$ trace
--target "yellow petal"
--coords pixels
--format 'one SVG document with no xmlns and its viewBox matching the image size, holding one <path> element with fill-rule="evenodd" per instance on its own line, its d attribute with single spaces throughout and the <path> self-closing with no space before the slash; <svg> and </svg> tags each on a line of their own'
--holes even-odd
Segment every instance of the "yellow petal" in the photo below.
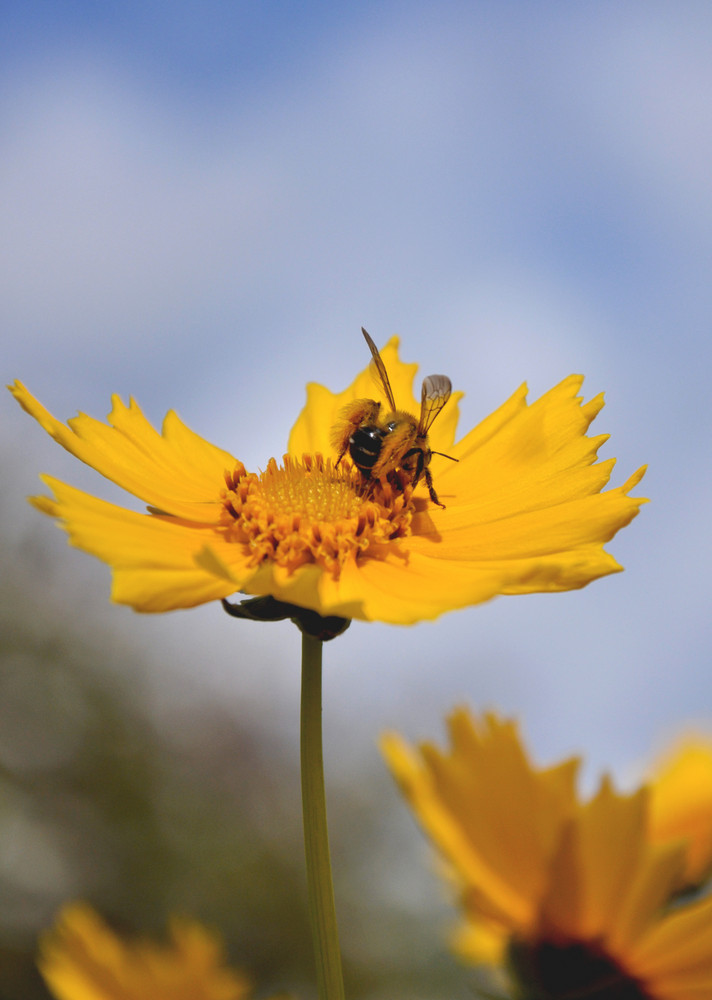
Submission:
<svg viewBox="0 0 712 1000">
<path fill-rule="evenodd" d="M 672 840 L 681 839 L 687 844 L 686 881 L 691 885 L 699 884 L 708 875 L 712 866 L 712 745 L 709 741 L 690 737 L 679 744 L 655 768 L 651 784 L 651 836 L 654 841 L 663 843 Z"/>
<path fill-rule="evenodd" d="M 297 419 L 289 437 L 288 453 L 300 458 L 303 453 L 320 453 L 326 456 L 336 457 L 331 443 L 331 430 L 337 422 L 339 414 L 345 405 L 357 399 L 374 399 L 385 404 L 385 400 L 379 384 L 367 366 L 342 393 L 334 393 L 315 382 L 307 385 L 307 403 Z M 417 415 L 420 411 L 420 388 L 417 401 L 412 386 L 419 366 L 401 362 L 398 355 L 399 337 L 392 337 L 380 353 L 388 373 L 396 404 L 399 409 Z M 462 396 L 462 392 L 455 392 L 434 425 L 430 434 L 431 446 L 436 450 L 447 452 L 453 445 L 458 418 L 458 401 Z"/>
<path fill-rule="evenodd" d="M 712 899 L 707 899 L 677 908 L 656 923 L 631 954 L 628 961 L 632 971 L 643 980 L 654 984 L 654 996 L 663 1000 L 690 1000 L 712 996 Z"/>
<path fill-rule="evenodd" d="M 501 593 L 511 580 L 508 566 L 491 566 L 475 563 L 449 563 L 428 557 L 403 544 L 402 553 L 348 563 L 338 580 L 324 576 L 319 582 L 319 594 L 330 614 L 346 614 L 336 608 L 360 609 L 354 617 L 397 624 L 411 624 L 420 620 L 433 619 L 447 611 L 483 602 Z"/>
<path fill-rule="evenodd" d="M 218 939 L 199 924 L 185 919 L 175 919 L 171 922 L 169 942 L 164 946 L 145 941 L 126 943 L 117 937 L 89 906 L 78 903 L 65 907 L 52 931 L 43 936 L 38 964 L 48 986 L 57 1000 L 242 1000 L 248 995 L 249 986 L 246 978 L 225 966 L 222 946 Z"/>
<path fill-rule="evenodd" d="M 582 811 L 576 825 L 578 856 L 574 862 L 576 869 L 570 877 L 580 885 L 578 914 L 563 915 L 567 927 L 576 937 L 595 939 L 613 927 L 624 895 L 637 868 L 643 843 L 646 801 L 643 793 L 627 798 L 617 796 L 608 781 L 604 781 L 597 795 Z M 563 887 L 566 880 L 560 873 L 556 883 Z M 554 915 L 554 900 L 550 900 L 548 914 Z"/>
<path fill-rule="evenodd" d="M 508 477 L 510 465 L 523 469 L 535 469 L 554 463 L 562 469 L 583 460 L 594 461 L 597 448 L 606 440 L 606 434 L 590 439 L 585 436 L 590 425 L 603 407 L 602 393 L 585 404 L 579 394 L 584 376 L 571 374 L 530 405 L 527 401 L 527 385 L 522 384 L 505 403 L 455 445 L 455 455 L 461 462 L 475 458 L 484 468 L 495 455 L 503 463 L 502 476 Z M 455 474 L 458 467 L 453 465 L 451 474 Z"/>
<path fill-rule="evenodd" d="M 127 408 L 115 397 L 108 425 L 81 414 L 66 426 L 55 419 L 17 382 L 11 389 L 20 403 L 63 447 L 152 506 L 150 519 L 98 502 L 62 487 L 61 501 L 34 501 L 43 512 L 62 517 L 74 544 L 109 562 L 114 571 L 114 599 L 143 610 L 159 611 L 194 605 L 236 591 L 270 595 L 323 614 L 407 624 L 502 595 L 575 589 L 622 567 L 602 546 L 635 516 L 642 501 L 629 497 L 643 470 L 621 487 L 604 492 L 613 462 L 596 463 L 596 450 L 604 438 L 588 438 L 585 431 L 602 406 L 601 397 L 582 404 L 579 375 L 569 377 L 530 406 L 523 388 L 455 446 L 457 407 L 454 397 L 432 427 L 431 446 L 460 458 L 457 465 L 435 455 L 431 468 L 447 510 L 432 504 L 424 483 L 416 486 L 415 502 L 405 502 L 397 486 L 396 510 L 383 508 L 385 529 L 364 535 L 371 514 L 320 521 L 309 506 L 294 506 L 293 493 L 282 510 L 277 494 L 264 493 L 237 527 L 243 502 L 235 491 L 240 480 L 232 456 L 202 440 L 169 412 L 160 434 L 152 428 L 133 400 Z M 306 405 L 290 436 L 290 453 L 331 452 L 331 432 L 342 405 L 356 398 L 378 395 L 378 388 L 366 368 L 341 395 L 311 384 Z M 400 363 L 396 337 L 382 351 L 397 402 L 407 410 L 419 411 L 412 387 L 416 366 Z M 357 475 L 347 488 L 357 505 L 371 503 Z M 342 468 L 333 474 L 335 494 L 348 473 Z M 326 503 L 320 510 L 351 509 Z M 226 493 L 225 471 L 231 484 Z"/>
<path fill-rule="evenodd" d="M 461 460 L 455 465 L 443 461 L 438 469 L 437 488 L 446 510 L 421 505 L 413 521 L 413 547 L 442 559 L 487 560 L 544 558 L 551 569 L 558 553 L 571 565 L 570 555 L 579 567 L 578 586 L 586 582 L 586 560 L 595 560 L 590 579 L 621 568 L 604 554 L 601 546 L 636 515 L 642 500 L 627 496 L 643 476 L 642 468 L 621 487 L 602 493 L 613 467 L 613 459 L 595 464 L 597 449 L 606 437 L 588 438 L 585 433 L 603 403 L 600 397 L 584 405 L 577 394 L 582 378 L 572 375 L 531 405 L 527 406 L 524 388 L 456 445 L 452 453 Z M 570 571 L 562 573 L 562 586 L 569 586 Z M 523 590 L 535 589 L 528 580 Z M 518 587 L 508 592 L 523 592 Z"/>
<path fill-rule="evenodd" d="M 481 915 L 521 934 L 529 930 L 537 915 L 539 903 L 547 887 L 548 870 L 574 802 L 573 784 L 578 762 L 571 760 L 557 767 L 536 772 L 526 758 L 515 727 L 490 714 L 478 722 L 462 709 L 450 718 L 452 750 L 445 755 L 429 744 L 421 746 L 419 755 L 395 736 L 387 737 L 382 745 L 389 765 L 421 823 L 450 864 L 465 887 L 463 898 L 471 916 Z"/>
<path fill-rule="evenodd" d="M 641 501 L 627 497 L 627 492 L 635 486 L 642 476 L 641 471 L 617 489 L 551 504 L 541 509 L 524 510 L 490 520 L 478 520 L 482 513 L 457 503 L 441 514 L 425 513 L 414 519 L 412 544 L 436 558 L 474 560 L 530 558 L 579 549 L 598 542 L 600 546 L 637 515 Z"/>
<path fill-rule="evenodd" d="M 647 842 L 640 856 L 640 862 L 620 900 L 619 910 L 608 931 L 608 946 L 611 952 L 625 958 L 638 941 L 650 927 L 655 925 L 680 886 L 685 856 L 679 844 L 651 845 Z"/>
<path fill-rule="evenodd" d="M 480 918 L 475 922 L 466 919 L 453 935 L 452 944 L 452 949 L 461 959 L 469 964 L 500 965 L 504 964 L 506 956 L 507 936 L 500 925 L 492 923 Z"/>
<path fill-rule="evenodd" d="M 396 553 L 351 560 L 344 565 L 338 578 L 325 572 L 315 565 L 303 565 L 291 573 L 269 561 L 260 565 L 248 579 L 244 572 L 244 559 L 239 550 L 224 546 L 219 550 L 210 540 L 206 550 L 196 557 L 201 567 L 232 583 L 232 590 L 242 590 L 251 594 L 271 594 L 281 600 L 317 611 L 322 614 L 405 625 L 437 617 L 447 611 L 483 602 L 531 579 L 533 589 L 571 589 L 559 585 L 562 579 L 561 564 L 551 571 L 543 564 L 515 562 L 489 565 L 480 563 L 446 562 L 408 551 L 404 544 Z M 585 582 L 590 582 L 592 561 L 585 562 Z M 538 572 L 535 584 L 532 574 Z M 237 563 L 233 569 L 233 555 Z"/>
<path fill-rule="evenodd" d="M 117 396 L 112 397 L 113 407 L 108 417 L 109 425 L 83 414 L 71 419 L 66 426 L 51 415 L 18 380 L 9 388 L 22 407 L 66 450 L 132 494 L 164 511 L 196 521 L 217 522 L 221 509 L 217 492 L 224 484 L 223 473 L 236 465 L 234 458 L 188 429 L 172 411 L 167 414 L 161 435 L 154 429 L 133 399 L 127 408 Z"/>
<path fill-rule="evenodd" d="M 514 727 L 490 715 L 479 721 L 460 711 L 450 719 L 452 749 L 444 752 L 426 744 L 416 752 L 395 735 L 384 738 L 383 750 L 389 764 L 423 828 L 444 857 L 459 886 L 463 922 L 453 946 L 467 962 L 502 961 L 513 954 L 530 955 L 532 962 L 513 963 L 511 971 L 517 978 L 517 996 L 581 995 L 647 997 L 656 1000 L 702 1000 L 712 996 L 712 898 L 690 903 L 679 896 L 686 853 L 683 841 L 650 841 L 649 790 L 644 787 L 629 795 L 618 794 L 606 778 L 590 801 L 578 803 L 573 786 L 575 761 L 541 772 L 529 764 Z M 601 982 L 602 975 L 615 977 L 605 989 Z M 556 989 L 558 976 L 562 977 L 561 991 Z"/>
<path fill-rule="evenodd" d="M 456 874 L 466 887 L 474 889 L 483 913 L 493 920 L 509 927 L 525 926 L 531 918 L 531 908 L 527 900 L 513 887 L 499 877 L 472 847 L 457 818 L 443 804 L 435 782 L 427 767 L 423 767 L 414 753 L 396 734 L 385 734 L 381 740 L 381 749 L 406 798 L 416 813 L 421 823 L 433 841 L 451 863 Z"/>
<path fill-rule="evenodd" d="M 658 851 L 651 849 L 647 841 L 647 789 L 642 789 L 632 795 L 619 795 L 613 790 L 609 781 L 604 779 L 597 794 L 581 811 L 559 853 L 552 877 L 550 893 L 545 908 L 545 923 L 566 934 L 582 940 L 602 940 L 613 954 L 622 954 L 655 917 L 679 885 L 683 851 L 676 847 Z"/>
<path fill-rule="evenodd" d="M 238 588 L 236 584 L 220 580 L 199 567 L 195 557 L 209 539 L 217 546 L 222 542 L 213 526 L 189 525 L 175 518 L 135 513 L 98 499 L 50 477 L 41 477 L 53 491 L 54 497 L 33 497 L 33 504 L 44 513 L 59 519 L 67 533 L 71 544 L 99 558 L 111 566 L 113 576 L 112 599 L 118 603 L 127 604 L 142 612 L 160 612 L 190 607 L 226 596 Z M 243 571 L 246 578 L 252 575 L 243 556 Z"/>
</svg>

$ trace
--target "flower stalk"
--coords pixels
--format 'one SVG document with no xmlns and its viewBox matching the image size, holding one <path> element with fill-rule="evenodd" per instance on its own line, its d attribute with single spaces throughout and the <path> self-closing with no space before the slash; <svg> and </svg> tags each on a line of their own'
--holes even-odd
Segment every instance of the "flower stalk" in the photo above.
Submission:
<svg viewBox="0 0 712 1000">
<path fill-rule="evenodd" d="M 344 991 L 331 868 L 324 782 L 322 735 L 322 640 L 302 631 L 301 733 L 300 738 L 303 819 L 310 919 L 317 975 L 319 1000 L 344 1000 Z"/>
</svg>

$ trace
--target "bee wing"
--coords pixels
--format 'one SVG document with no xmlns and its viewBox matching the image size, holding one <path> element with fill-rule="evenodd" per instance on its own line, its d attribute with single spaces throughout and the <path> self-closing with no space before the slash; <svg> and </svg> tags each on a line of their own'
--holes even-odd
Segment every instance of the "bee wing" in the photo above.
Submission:
<svg viewBox="0 0 712 1000">
<path fill-rule="evenodd" d="M 386 397 L 392 411 L 396 411 L 396 406 L 392 390 L 385 366 L 378 350 L 374 342 L 366 330 L 362 327 L 362 333 L 369 347 L 373 358 L 372 365 L 376 379 L 380 384 Z"/>
<path fill-rule="evenodd" d="M 423 381 L 421 395 L 421 408 L 418 429 L 418 435 L 426 435 L 433 422 L 448 400 L 451 394 L 452 386 L 450 379 L 443 375 L 429 375 Z"/>
</svg>

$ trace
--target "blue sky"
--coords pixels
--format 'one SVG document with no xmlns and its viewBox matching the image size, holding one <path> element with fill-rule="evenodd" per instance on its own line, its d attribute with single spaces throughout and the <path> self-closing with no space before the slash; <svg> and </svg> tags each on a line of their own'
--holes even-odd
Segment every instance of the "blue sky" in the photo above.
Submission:
<svg viewBox="0 0 712 1000">
<path fill-rule="evenodd" d="M 708 392 L 712 314 L 712 109 L 712 9 L 706 3 L 662 3 L 82 4 L 12 4 L 0 44 L 0 213 L 4 375 L 22 378 L 58 416 L 107 413 L 110 393 L 133 394 L 156 422 L 173 406 L 193 428 L 257 467 L 282 450 L 310 379 L 341 389 L 367 361 L 358 327 L 365 325 L 379 344 L 399 332 L 404 359 L 450 375 L 464 392 L 463 430 L 480 420 L 526 379 L 535 397 L 572 371 L 584 372 L 589 397 L 604 389 L 608 402 L 594 429 L 613 435 L 602 455 L 618 457 L 614 486 L 645 461 L 651 465 L 641 491 L 653 501 L 610 547 L 627 571 L 575 594 L 500 600 L 409 630 L 357 625 L 329 649 L 331 713 L 343 757 L 373 754 L 373 737 L 384 724 L 435 736 L 445 712 L 459 700 L 518 713 L 543 757 L 580 749 L 599 767 L 624 769 L 688 719 L 712 726 L 708 578 L 712 492 Z M 157 621 L 110 609 L 146 646 L 175 645 L 165 675 L 187 674 L 200 656 L 207 690 L 254 702 L 288 720 L 295 714 L 297 643 L 287 627 L 259 636 L 205 608 Z M 109 588 L 105 569 L 64 548 L 61 538 L 22 506 L 41 469 L 94 489 L 96 478 L 71 464 L 7 399 L 2 412 L 2 438 L 25 455 L 12 497 L 12 515 L 41 536 L 85 589 L 88 613 L 101 614 Z M 226 644 L 244 643 L 239 667 L 223 659 Z M 358 710 L 361 726 L 338 730 Z"/>
</svg>

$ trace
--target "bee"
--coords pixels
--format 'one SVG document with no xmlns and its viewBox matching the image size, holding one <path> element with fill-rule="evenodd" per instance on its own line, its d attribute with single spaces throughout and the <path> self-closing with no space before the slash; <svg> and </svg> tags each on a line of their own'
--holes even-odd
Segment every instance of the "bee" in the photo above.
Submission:
<svg viewBox="0 0 712 1000">
<path fill-rule="evenodd" d="M 451 380 L 443 375 L 429 375 L 422 382 L 420 418 L 397 409 L 385 365 L 374 342 L 363 327 L 362 332 L 371 352 L 376 375 L 388 403 L 389 410 L 383 413 L 381 402 L 369 399 L 358 399 L 344 407 L 339 416 L 339 422 L 332 431 L 332 444 L 338 453 L 337 466 L 347 452 L 365 480 L 381 480 L 397 469 L 403 470 L 414 486 L 424 477 L 432 503 L 444 508 L 435 491 L 429 465 L 433 454 L 444 454 L 430 450 L 428 439 L 428 432 L 433 422 L 448 401 L 452 390 Z"/>
</svg>

